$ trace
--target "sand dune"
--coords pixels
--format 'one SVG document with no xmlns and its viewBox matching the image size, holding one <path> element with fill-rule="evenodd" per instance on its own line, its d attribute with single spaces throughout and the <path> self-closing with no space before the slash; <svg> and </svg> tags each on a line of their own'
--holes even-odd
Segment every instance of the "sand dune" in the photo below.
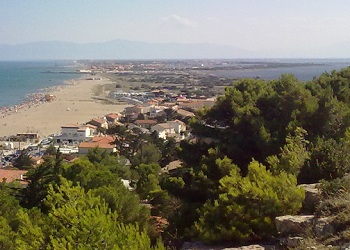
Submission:
<svg viewBox="0 0 350 250">
<path fill-rule="evenodd" d="M 14 135 L 18 133 L 24 133 L 28 132 L 33 133 L 37 133 L 42 137 L 47 136 L 50 134 L 59 132 L 61 125 L 72 123 L 77 123 L 81 124 L 86 122 L 95 117 L 99 117 L 112 112 L 121 112 L 127 105 L 106 104 L 93 98 L 94 94 L 93 90 L 98 85 L 102 85 L 108 83 L 108 79 L 94 80 L 79 79 L 69 81 L 66 85 L 60 86 L 51 91 L 50 94 L 54 94 L 55 98 L 52 102 L 36 103 L 29 103 L 18 109 L 16 113 L 15 108 L 10 112 L 4 113 L 0 113 L 0 137 Z"/>
</svg>

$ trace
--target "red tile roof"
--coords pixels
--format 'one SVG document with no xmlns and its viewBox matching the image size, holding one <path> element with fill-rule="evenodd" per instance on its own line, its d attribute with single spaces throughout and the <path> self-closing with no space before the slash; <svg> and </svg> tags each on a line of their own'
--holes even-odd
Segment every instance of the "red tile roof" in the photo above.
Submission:
<svg viewBox="0 0 350 250">
<path fill-rule="evenodd" d="M 0 169 L 0 181 L 4 180 L 9 183 L 9 182 L 18 181 L 23 185 L 23 184 L 27 184 L 27 182 L 23 180 L 23 177 L 26 175 L 27 171 L 28 170 L 10 170 Z"/>
<path fill-rule="evenodd" d="M 136 119 L 135 124 L 144 124 L 142 125 L 150 124 L 150 125 L 158 123 L 157 122 L 157 121 L 149 119 L 150 120 L 137 120 Z"/>
<path fill-rule="evenodd" d="M 96 118 L 95 118 L 91 120 L 91 122 L 95 122 L 100 124 L 104 124 L 105 122 L 105 120 Z"/>
<path fill-rule="evenodd" d="M 92 142 L 81 142 L 78 147 L 81 148 L 93 148 L 98 147 L 102 149 L 113 149 L 115 146 L 108 143 L 104 143 L 96 142 L 90 141 Z"/>
<path fill-rule="evenodd" d="M 93 137 L 92 141 L 95 142 L 107 143 L 111 143 L 114 142 L 114 138 L 111 136 L 96 136 L 94 137 Z"/>
<path fill-rule="evenodd" d="M 94 137 L 92 141 L 84 142 L 83 142 L 79 144 L 79 148 L 93 148 L 98 147 L 102 149 L 112 149 L 116 146 L 112 143 L 114 142 L 114 138 L 110 136 L 107 136 L 103 137 Z"/>
<path fill-rule="evenodd" d="M 115 119 L 121 116 L 119 113 L 111 113 L 105 116 L 113 119 Z"/>
</svg>

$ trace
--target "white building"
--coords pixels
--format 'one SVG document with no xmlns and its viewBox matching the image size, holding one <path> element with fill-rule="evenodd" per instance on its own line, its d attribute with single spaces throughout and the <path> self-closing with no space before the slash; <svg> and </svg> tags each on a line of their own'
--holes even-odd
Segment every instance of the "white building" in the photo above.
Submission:
<svg viewBox="0 0 350 250">
<path fill-rule="evenodd" d="M 93 137 L 97 127 L 89 124 L 85 125 L 72 124 L 68 124 L 68 125 L 61 126 L 61 134 L 54 137 L 54 142 L 58 144 L 76 144 L 85 141 L 91 140 Z"/>
<path fill-rule="evenodd" d="M 186 131 L 186 124 L 183 122 L 179 120 L 175 120 L 174 121 L 170 121 L 166 122 L 169 123 L 174 129 L 175 133 L 180 133 Z"/>
<path fill-rule="evenodd" d="M 158 133 L 158 137 L 161 138 L 165 139 L 169 136 L 167 135 L 174 134 L 175 132 L 174 128 L 171 124 L 167 123 L 161 123 L 156 125 L 155 125 L 151 127 L 151 132 L 157 131 L 156 132 Z"/>
</svg>

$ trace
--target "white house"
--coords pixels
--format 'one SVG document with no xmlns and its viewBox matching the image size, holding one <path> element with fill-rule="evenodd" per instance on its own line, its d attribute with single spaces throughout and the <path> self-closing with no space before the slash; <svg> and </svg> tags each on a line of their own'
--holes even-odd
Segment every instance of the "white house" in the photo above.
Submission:
<svg viewBox="0 0 350 250">
<path fill-rule="evenodd" d="M 96 126 L 90 125 L 91 124 L 83 125 L 73 124 L 69 124 L 67 125 L 61 126 L 61 134 L 54 137 L 54 142 L 58 144 L 64 143 L 66 144 L 70 144 L 79 143 L 84 141 L 91 140 L 96 130 Z"/>
<path fill-rule="evenodd" d="M 170 134 L 174 134 L 175 132 L 174 128 L 171 124 L 167 123 L 159 123 L 161 124 L 157 124 L 151 127 L 151 132 L 157 131 L 156 132 L 158 133 L 158 137 L 161 138 L 166 139 L 166 137 Z"/>
<path fill-rule="evenodd" d="M 170 121 L 166 122 L 169 123 L 174 129 L 175 133 L 180 133 L 186 131 L 186 124 L 183 122 L 179 120 L 175 120 L 174 121 Z"/>
<path fill-rule="evenodd" d="M 103 128 L 107 129 L 108 128 L 108 124 L 106 119 L 105 117 L 103 118 L 95 118 L 91 120 L 86 124 L 90 124 L 99 128 Z"/>
<path fill-rule="evenodd" d="M 167 107 L 163 106 L 154 106 L 150 107 L 150 117 L 152 118 L 160 116 L 165 115 L 165 111 L 163 110 Z"/>
</svg>

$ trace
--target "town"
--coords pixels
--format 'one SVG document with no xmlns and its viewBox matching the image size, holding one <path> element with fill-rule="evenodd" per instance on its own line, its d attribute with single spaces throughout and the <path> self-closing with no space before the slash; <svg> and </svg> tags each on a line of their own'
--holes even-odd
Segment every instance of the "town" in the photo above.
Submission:
<svg viewBox="0 0 350 250">
<path fill-rule="evenodd" d="M 14 176 L 22 176 L 27 171 L 13 169 L 13 164 L 20 155 L 24 153 L 30 157 L 32 167 L 41 164 L 44 160 L 47 147 L 53 147 L 60 152 L 67 158 L 71 160 L 81 155 L 87 154 L 89 150 L 97 147 L 110 153 L 118 154 L 122 149 L 118 148 L 116 142 L 118 138 L 110 132 L 116 127 L 122 127 L 139 134 L 155 134 L 164 141 L 171 137 L 178 143 L 182 140 L 191 140 L 195 139 L 186 125 L 191 117 L 195 117 L 198 110 L 212 107 L 215 103 L 217 94 L 223 93 L 224 87 L 232 83 L 232 79 L 216 77 L 212 75 L 208 76 L 200 72 L 197 68 L 208 69 L 230 64 L 222 61 L 192 61 L 159 63 L 150 61 L 142 62 L 121 62 L 117 63 L 112 61 L 90 62 L 82 61 L 81 64 L 85 65 L 85 69 L 81 69 L 78 73 L 91 75 L 85 79 L 97 81 L 102 77 L 110 78 L 112 83 L 102 86 L 96 92 L 103 92 L 103 100 L 118 104 L 125 103 L 129 105 L 123 112 L 104 114 L 98 117 L 94 117 L 82 124 L 71 123 L 67 124 L 61 124 L 60 131 L 41 139 L 37 133 L 20 131 L 16 134 L 2 138 L 2 144 L 0 150 L 0 165 L 2 169 L 6 169 L 6 176 L 13 170 Z M 54 101 L 55 97 L 46 95 L 44 101 Z M 0 171 L 0 179 L 5 178 Z M 121 147 L 130 147 L 127 143 Z M 35 103 L 38 102 L 36 96 Z"/>
</svg>

